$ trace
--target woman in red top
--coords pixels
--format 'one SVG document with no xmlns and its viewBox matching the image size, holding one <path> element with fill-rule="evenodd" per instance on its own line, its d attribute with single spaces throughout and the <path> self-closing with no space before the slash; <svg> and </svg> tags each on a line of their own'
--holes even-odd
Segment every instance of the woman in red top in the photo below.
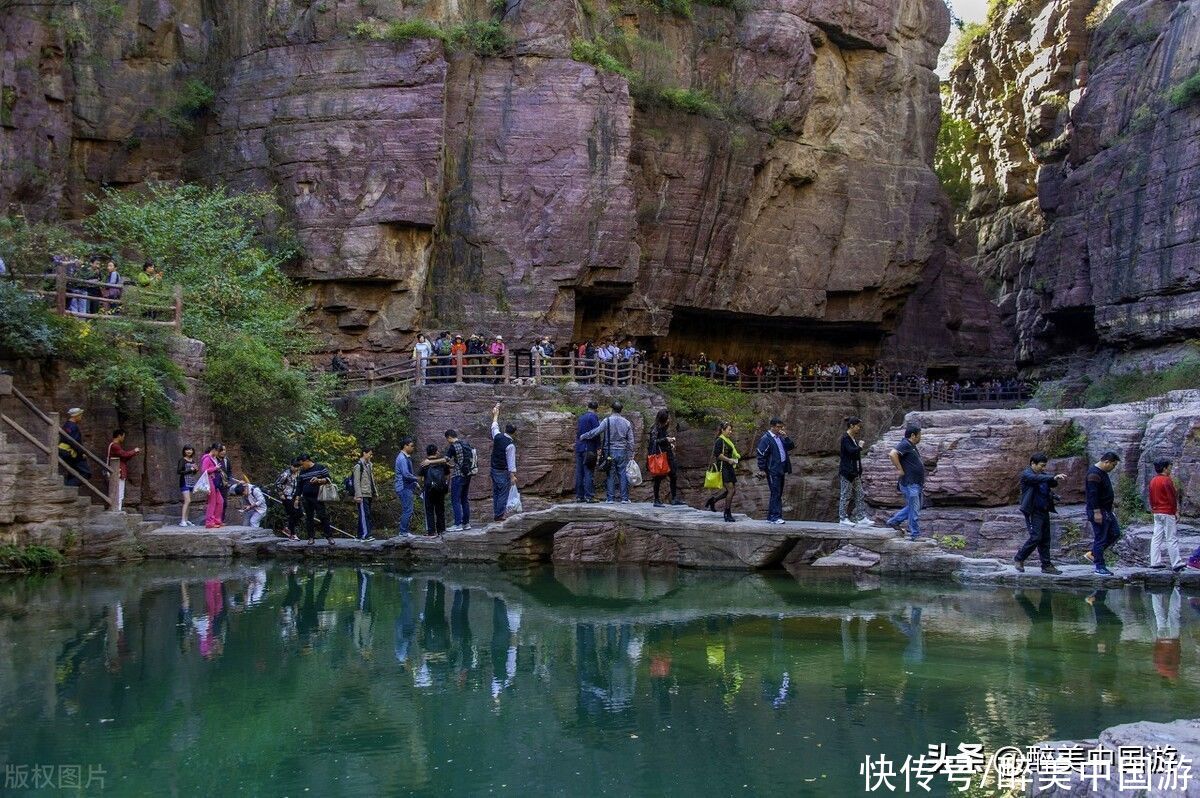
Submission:
<svg viewBox="0 0 1200 798">
<path fill-rule="evenodd" d="M 140 447 L 130 451 L 123 448 L 126 435 L 125 430 L 118 428 L 113 433 L 108 449 L 106 459 L 110 466 L 113 459 L 119 459 L 117 503 L 114 509 L 117 513 L 122 511 L 126 484 L 128 476 L 128 460 L 141 452 Z"/>
<path fill-rule="evenodd" d="M 1185 566 L 1180 554 L 1177 531 L 1178 503 L 1176 489 L 1171 476 L 1172 464 L 1171 460 L 1161 459 L 1154 462 L 1156 474 L 1149 483 L 1149 497 L 1153 519 L 1153 532 L 1150 548 L 1150 567 L 1155 568 L 1164 567 L 1161 563 L 1164 545 L 1170 557 L 1172 570 L 1181 571 Z"/>
</svg>

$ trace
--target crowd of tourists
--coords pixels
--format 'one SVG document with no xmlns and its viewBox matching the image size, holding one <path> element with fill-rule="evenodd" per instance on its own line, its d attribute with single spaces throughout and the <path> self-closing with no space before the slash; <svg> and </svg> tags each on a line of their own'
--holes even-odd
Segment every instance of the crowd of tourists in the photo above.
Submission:
<svg viewBox="0 0 1200 798">
<path fill-rule="evenodd" d="M 334 536 L 327 505 L 344 497 L 356 503 L 356 538 L 373 538 L 372 505 L 383 495 L 373 473 L 374 447 L 364 446 L 340 489 L 328 467 L 301 453 L 274 479 L 270 493 L 244 476 L 235 479 L 224 444 L 214 441 L 200 456 L 192 445 L 183 447 L 177 469 L 182 505 L 180 526 L 195 526 L 189 515 L 192 504 L 203 495 L 205 528 L 216 529 L 226 525 L 229 496 L 240 497 L 244 525 L 260 528 L 272 498 L 283 508 L 283 533 L 298 540 L 302 526 L 311 545 L 318 529 L 331 546 Z M 642 449 L 621 400 L 616 399 L 602 419 L 594 399 L 576 419 L 574 499 L 580 503 L 597 502 L 597 475 L 602 477 L 606 502 L 630 504 L 630 488 L 643 480 L 637 456 L 644 450 L 654 507 L 683 506 L 678 487 L 677 443 L 669 410 L 659 410 Z M 480 456 L 473 445 L 453 428 L 445 430 L 442 443 L 427 443 L 419 456 L 416 440 L 405 437 L 395 458 L 393 490 L 401 505 L 397 536 L 411 536 L 417 497 L 422 499 L 427 535 L 471 530 L 470 487 L 480 468 Z M 1054 488 L 1067 477 L 1045 473 L 1050 457 L 1038 451 L 1019 475 L 1020 505 L 1028 535 L 1013 559 L 1019 572 L 1036 551 L 1043 573 L 1060 573 L 1050 558 L 1051 514 L 1056 512 Z M 513 422 L 501 423 L 501 403 L 492 407 L 486 463 L 491 489 L 491 518 L 495 523 L 523 510 L 518 487 L 518 428 Z M 1088 469 L 1084 483 L 1086 519 L 1094 535 L 1087 557 L 1099 575 L 1111 575 L 1104 556 L 1121 536 L 1110 475 L 1121 459 L 1110 450 Z M 1154 526 L 1150 549 L 1151 567 L 1200 568 L 1200 548 L 1186 562 L 1180 554 L 1177 526 L 1179 503 L 1170 460 L 1158 459 L 1148 489 Z M 920 538 L 926 471 L 919 449 L 922 429 L 911 423 L 888 453 L 904 504 L 883 523 L 916 539 Z M 733 423 L 721 422 L 716 428 L 703 485 L 708 494 L 702 506 L 713 513 L 720 509 L 726 522 L 735 522 L 734 507 L 744 463 L 750 459 L 737 448 Z M 846 417 L 839 445 L 839 524 L 873 526 L 864 497 L 862 455 L 866 446 L 861 418 Z M 773 416 L 753 447 L 755 470 L 768 488 L 767 522 L 782 525 L 785 479 L 792 471 L 791 453 L 795 446 L 782 419 Z M 75 474 L 90 477 L 82 452 L 81 407 L 69 408 L 59 450 L 71 485 Z M 142 453 L 140 447 L 126 448 L 126 431 L 115 429 L 107 450 L 108 461 L 117 463 L 116 509 L 122 509 L 129 461 Z"/>
<path fill-rule="evenodd" d="M 56 273 L 61 268 L 67 277 L 66 312 L 76 316 L 119 315 L 127 284 L 127 278 L 122 272 L 122 264 L 118 259 L 97 254 L 83 258 L 66 255 L 57 255 L 52 258 Z M 153 292 L 162 288 L 163 272 L 153 260 L 146 260 L 133 277 L 133 284 L 140 290 Z"/>
</svg>

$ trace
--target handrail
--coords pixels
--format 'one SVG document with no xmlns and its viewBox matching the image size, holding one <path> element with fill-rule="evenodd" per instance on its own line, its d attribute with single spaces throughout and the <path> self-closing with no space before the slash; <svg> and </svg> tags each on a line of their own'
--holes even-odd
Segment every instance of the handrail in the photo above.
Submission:
<svg viewBox="0 0 1200 798">
<path fill-rule="evenodd" d="M 172 315 L 169 320 L 150 318 L 135 318 L 137 322 L 142 324 L 173 327 L 177 332 L 182 332 L 182 286 L 175 284 L 169 288 L 159 285 L 146 287 L 123 282 L 119 285 L 113 285 L 101 280 L 90 280 L 67 274 L 65 262 L 58 262 L 53 271 L 35 275 L 13 275 L 15 280 L 26 284 L 24 290 L 28 293 L 53 300 L 55 312 L 61 315 L 70 315 L 85 319 L 102 318 L 110 314 L 70 309 L 69 301 L 80 300 L 116 312 L 122 305 L 153 313 L 166 313 Z M 117 297 L 110 297 L 86 292 L 86 287 L 118 291 Z M 146 302 L 141 299 L 155 299 L 164 301 L 169 304 L 154 304 Z M 125 295 L 128 290 L 138 301 L 132 301 Z M 84 286 L 85 293 L 79 293 L 77 286 Z"/>
<path fill-rule="evenodd" d="M 659 384 L 679 375 L 697 376 L 747 393 L 872 392 L 908 399 L 920 399 L 923 405 L 936 403 L 962 407 L 984 402 L 1005 402 L 1027 400 L 1030 394 L 1022 387 L 1001 389 L 973 388 L 965 395 L 952 386 L 912 376 L 881 373 L 862 375 L 757 375 L 744 373 L 731 377 L 690 368 L 666 369 L 641 360 L 606 360 L 599 358 L 579 358 L 572 349 L 565 355 L 535 357 L 530 350 L 508 349 L 502 358 L 487 354 L 461 355 L 431 355 L 421 363 L 411 357 L 384 366 L 340 373 L 339 378 L 340 389 L 352 392 L 369 392 L 385 386 L 476 383 L 493 384 L 537 384 L 570 381 L 618 386 Z"/>
<path fill-rule="evenodd" d="M 80 450 L 103 469 L 106 475 L 110 470 L 106 462 L 81 443 L 67 436 L 59 426 L 55 425 L 58 430 L 59 440 L 69 441 L 72 447 Z M 53 424 L 52 419 L 42 411 L 14 385 L 11 390 L 13 395 L 41 420 L 47 424 Z"/>
<path fill-rule="evenodd" d="M 29 432 L 6 414 L 0 413 L 0 421 L 4 421 L 10 427 L 24 437 L 40 451 L 47 454 L 50 467 L 54 469 L 60 466 L 79 481 L 81 486 L 85 487 L 99 498 L 107 507 L 111 508 L 112 500 L 108 495 L 93 485 L 89 480 L 68 464 L 59 458 L 56 450 L 37 440 L 36 436 Z M 105 466 L 106 472 L 109 467 Z"/>
</svg>

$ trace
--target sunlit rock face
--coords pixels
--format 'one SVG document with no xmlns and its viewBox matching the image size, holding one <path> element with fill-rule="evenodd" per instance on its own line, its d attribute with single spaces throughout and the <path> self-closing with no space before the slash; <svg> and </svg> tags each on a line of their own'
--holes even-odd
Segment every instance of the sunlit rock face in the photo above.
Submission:
<svg viewBox="0 0 1200 798">
<path fill-rule="evenodd" d="M 504 334 L 517 342 L 545 333 L 566 340 L 620 333 L 664 348 L 728 358 L 869 359 L 884 355 L 983 369 L 1009 355 L 1005 332 L 975 277 L 950 249 L 947 205 L 930 166 L 939 117 L 935 56 L 948 31 L 948 13 L 938 0 L 881 0 L 877 2 L 754 0 L 738 10 L 695 4 L 689 17 L 642 5 L 603 10 L 566 2 L 509 3 L 507 9 L 438 1 L 419 14 L 444 29 L 469 19 L 498 21 L 512 41 L 488 57 L 429 37 L 379 42 L 351 34 L 356 25 L 414 17 L 398 2 L 240 3 L 161 0 L 103 11 L 84 7 L 68 22 L 35 8 L 7 9 L 0 17 L 6 111 L 0 118 L 0 143 L 6 162 L 26 164 L 0 174 L 0 202 L 38 219 L 81 215 L 89 192 L 101 185 L 132 185 L 153 178 L 199 179 L 276 192 L 297 231 L 302 252 L 294 273 L 309 284 L 312 326 L 326 346 L 379 361 L 409 347 L 417 330 L 443 328 Z M 624 41 L 636 79 L 572 59 L 573 44 Z M 187 105 L 188 89 L 196 80 L 216 93 L 202 108 Z"/>
</svg>

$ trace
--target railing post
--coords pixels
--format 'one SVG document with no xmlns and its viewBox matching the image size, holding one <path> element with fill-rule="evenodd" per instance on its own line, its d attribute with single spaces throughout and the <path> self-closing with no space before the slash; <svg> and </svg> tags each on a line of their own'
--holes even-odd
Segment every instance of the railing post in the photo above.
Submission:
<svg viewBox="0 0 1200 798">
<path fill-rule="evenodd" d="M 59 262 L 56 266 L 56 312 L 60 315 L 65 315 L 67 306 L 66 298 L 67 288 L 67 283 L 66 266 L 64 262 Z"/>
<path fill-rule="evenodd" d="M 508 384 L 510 379 L 510 352 L 506 346 L 503 356 L 501 366 L 502 370 L 501 381 L 504 384 Z"/>
<path fill-rule="evenodd" d="M 111 511 L 117 512 L 119 505 L 120 458 L 109 458 L 107 461 L 109 469 L 108 489 L 109 507 Z"/>
<path fill-rule="evenodd" d="M 57 479 L 58 465 L 58 447 L 60 423 L 60 415 L 56 412 L 47 413 L 49 419 L 48 430 L 48 437 L 47 441 L 49 450 L 48 467 L 48 472 L 51 480 Z"/>
<path fill-rule="evenodd" d="M 181 284 L 175 284 L 173 292 L 174 320 L 174 328 L 177 334 L 182 331 L 182 309 L 183 305 L 182 288 Z"/>
<path fill-rule="evenodd" d="M 575 371 L 575 361 L 576 355 L 575 348 L 572 346 L 568 357 L 569 381 L 574 382 L 578 382 Z"/>
<path fill-rule="evenodd" d="M 465 353 L 459 353 L 455 356 L 455 369 L 456 375 L 455 379 L 458 384 L 463 383 L 464 361 L 466 356 Z"/>
</svg>

